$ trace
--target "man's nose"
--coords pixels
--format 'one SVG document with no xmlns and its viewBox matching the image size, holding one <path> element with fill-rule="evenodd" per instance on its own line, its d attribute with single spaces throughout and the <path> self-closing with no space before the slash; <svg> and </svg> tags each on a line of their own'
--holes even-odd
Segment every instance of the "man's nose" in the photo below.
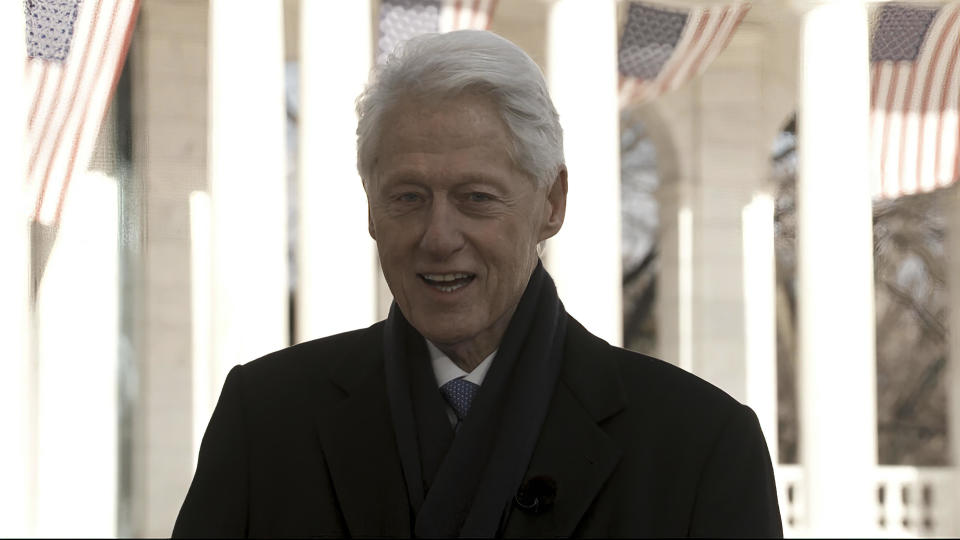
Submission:
<svg viewBox="0 0 960 540">
<path fill-rule="evenodd" d="M 465 242 L 461 229 L 460 217 L 456 208 L 443 197 L 435 197 L 426 218 L 427 222 L 421 239 L 420 246 L 427 254 L 438 259 L 444 259 L 460 250 Z"/>
</svg>

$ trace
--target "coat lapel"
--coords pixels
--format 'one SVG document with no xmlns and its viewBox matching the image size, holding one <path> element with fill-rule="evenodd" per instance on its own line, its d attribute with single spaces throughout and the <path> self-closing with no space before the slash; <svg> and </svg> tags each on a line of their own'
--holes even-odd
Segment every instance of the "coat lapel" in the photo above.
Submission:
<svg viewBox="0 0 960 540">
<path fill-rule="evenodd" d="M 385 378 L 379 340 L 370 340 L 378 342 L 366 354 L 348 359 L 334 375 L 334 380 L 347 394 L 346 398 L 335 406 L 322 409 L 318 417 L 318 425 L 323 452 L 349 536 L 409 537 L 411 532 L 410 519 L 410 506 L 399 458 L 385 390 Z"/>
<path fill-rule="evenodd" d="M 506 537 L 555 537 L 572 535 L 586 512 L 619 463 L 622 451 L 598 424 L 623 410 L 626 400 L 615 361 L 609 353 L 609 345 L 588 333 L 578 322 L 569 318 L 563 370 L 524 480 L 545 476 L 555 481 L 556 493 L 554 505 L 543 513 L 530 513 L 514 507 L 502 531 Z M 332 378 L 347 396 L 333 407 L 321 407 L 317 421 L 323 452 L 349 536 L 375 536 L 410 537 L 410 506 L 389 409 L 380 339 L 372 339 L 368 349 L 347 360 Z"/>
<path fill-rule="evenodd" d="M 624 408 L 626 400 L 616 363 L 607 352 L 609 345 L 589 333 L 578 323 L 570 317 L 568 328 L 563 371 L 524 480 L 525 483 L 537 477 L 550 479 L 556 486 L 554 505 L 541 512 L 529 512 L 514 506 L 505 525 L 504 535 L 508 537 L 564 537 L 572 535 L 583 516 L 620 461 L 621 450 L 598 424 L 616 414 Z"/>
</svg>

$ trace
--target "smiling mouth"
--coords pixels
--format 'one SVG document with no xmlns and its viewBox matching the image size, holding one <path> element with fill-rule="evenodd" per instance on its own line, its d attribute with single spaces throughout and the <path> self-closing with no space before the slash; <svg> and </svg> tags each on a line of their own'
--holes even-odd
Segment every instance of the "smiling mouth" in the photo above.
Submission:
<svg viewBox="0 0 960 540">
<path fill-rule="evenodd" d="M 452 292 L 464 287 L 474 280 L 477 275 L 466 273 L 449 273 L 445 274 L 417 274 L 420 279 L 430 286 L 442 292 Z"/>
</svg>

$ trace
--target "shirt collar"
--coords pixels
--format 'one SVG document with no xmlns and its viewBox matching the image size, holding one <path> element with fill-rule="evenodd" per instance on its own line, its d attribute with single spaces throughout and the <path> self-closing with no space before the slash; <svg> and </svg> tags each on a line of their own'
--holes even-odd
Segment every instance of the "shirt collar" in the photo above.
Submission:
<svg viewBox="0 0 960 540">
<path fill-rule="evenodd" d="M 434 374 L 439 387 L 456 378 L 461 377 L 468 381 L 478 385 L 481 385 L 488 371 L 497 352 L 496 350 L 485 358 L 476 368 L 469 373 L 466 372 L 456 365 L 452 360 L 430 341 L 425 339 L 429 353 Z"/>
</svg>

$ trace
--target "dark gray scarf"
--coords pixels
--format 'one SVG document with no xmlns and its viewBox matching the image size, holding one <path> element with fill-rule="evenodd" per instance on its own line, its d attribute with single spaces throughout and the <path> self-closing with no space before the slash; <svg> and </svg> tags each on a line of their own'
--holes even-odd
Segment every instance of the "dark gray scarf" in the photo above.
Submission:
<svg viewBox="0 0 960 540">
<path fill-rule="evenodd" d="M 502 340 L 496 357 L 456 436 L 446 415 L 444 402 L 437 386 L 423 338 L 408 322 L 394 302 L 385 325 L 385 362 L 388 398 L 413 516 L 414 535 L 420 537 L 494 537 L 501 533 L 532 454 L 560 373 L 567 316 L 551 279 L 539 261 Z"/>
</svg>

